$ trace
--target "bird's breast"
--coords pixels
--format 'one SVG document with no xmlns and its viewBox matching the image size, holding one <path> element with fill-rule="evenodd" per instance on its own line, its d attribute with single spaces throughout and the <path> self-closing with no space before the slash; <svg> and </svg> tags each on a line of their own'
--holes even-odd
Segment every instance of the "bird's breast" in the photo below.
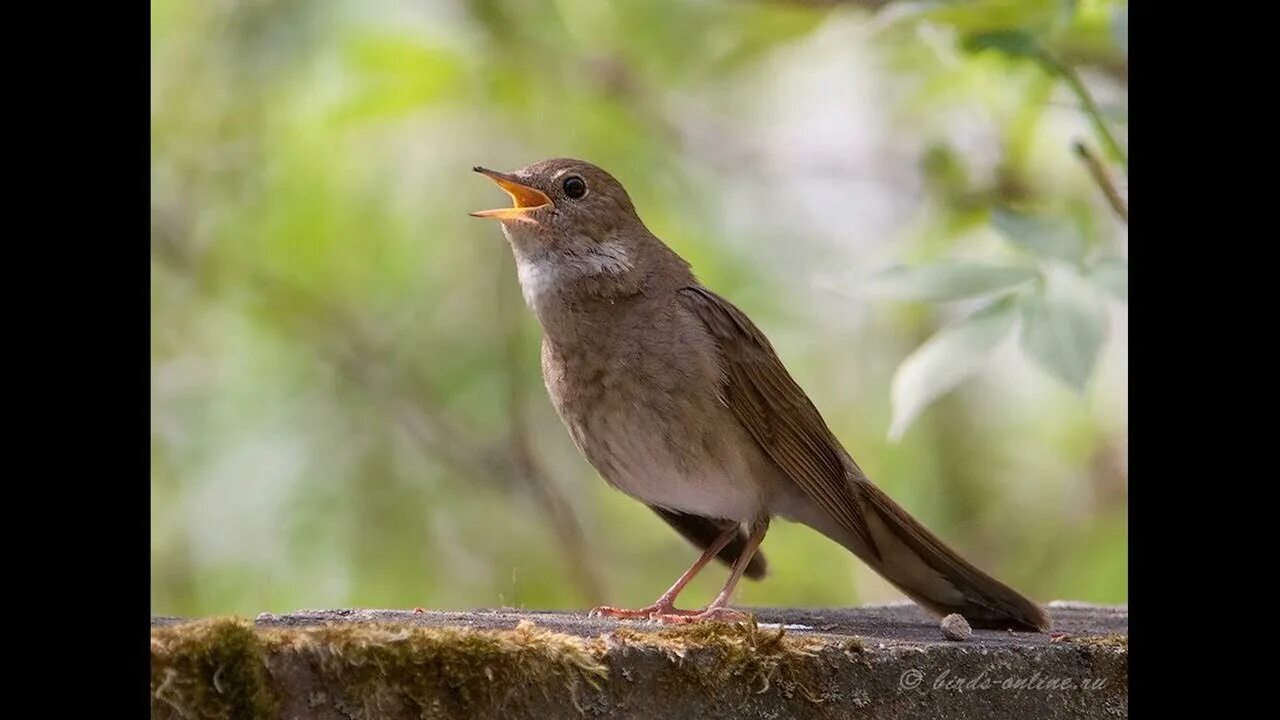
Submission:
<svg viewBox="0 0 1280 720">
<path fill-rule="evenodd" d="M 544 341 L 543 368 L 549 394 L 576 445 L 607 482 L 623 492 L 646 503 L 678 511 L 748 522 L 762 509 L 764 492 L 760 479 L 766 460 L 719 398 L 719 372 L 712 346 L 688 335 L 676 325 L 657 333 L 602 332 L 582 335 L 583 341 L 562 345 L 549 338 Z"/>
</svg>

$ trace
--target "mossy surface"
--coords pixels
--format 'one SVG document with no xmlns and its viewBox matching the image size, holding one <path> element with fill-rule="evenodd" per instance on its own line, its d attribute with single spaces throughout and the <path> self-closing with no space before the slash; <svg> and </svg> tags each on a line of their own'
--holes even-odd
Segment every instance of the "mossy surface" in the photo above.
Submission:
<svg viewBox="0 0 1280 720">
<path fill-rule="evenodd" d="M 584 711 L 588 705 L 600 709 L 610 675 L 611 657 L 632 648 L 666 658 L 660 685 L 673 694 L 721 693 L 736 688 L 743 697 L 767 692 L 772 688 L 808 703 L 822 703 L 822 672 L 831 668 L 817 659 L 817 649 L 827 644 L 819 639 L 760 629 L 754 622 L 742 624 L 713 623 L 645 630 L 626 628 L 588 638 L 549 631 L 526 621 L 509 631 L 374 623 L 333 624 L 302 629 L 258 628 L 233 620 L 214 620 L 155 628 L 152 640 L 152 716 L 259 718 L 271 717 L 276 703 L 269 687 L 269 667 L 302 663 L 318 676 L 311 704 L 332 706 L 346 716 L 370 718 L 394 715 L 418 717 L 518 717 L 525 711 L 550 704 Z M 862 651 L 854 639 L 843 642 L 846 655 Z"/>
<path fill-rule="evenodd" d="M 152 631 L 152 718 L 307 718 L 311 720 L 355 720 L 367 718 L 644 719 L 655 717 L 801 717 L 830 718 L 980 716 L 987 711 L 983 698 L 963 693 L 902 691 L 904 672 L 913 671 L 926 678 L 946 672 L 969 676 L 994 671 L 1107 680 L 1102 692 L 1047 695 L 1039 690 L 1004 694 L 1007 712 L 990 718 L 1111 716 L 1127 708 L 1127 635 L 1103 628 L 1062 638 L 1062 644 L 989 635 L 963 647 L 933 641 L 932 626 L 897 625 L 926 639 L 918 644 L 876 634 L 854 635 L 846 628 L 790 632 L 749 623 L 709 623 L 669 627 L 646 624 L 593 624 L 593 620 L 547 614 L 531 619 L 488 613 L 460 613 L 430 617 L 387 611 L 307 611 L 291 617 L 268 616 L 256 623 L 222 620 L 155 624 Z"/>
<path fill-rule="evenodd" d="M 664 652 L 680 672 L 670 674 L 667 684 L 691 685 L 700 690 L 722 690 L 727 684 L 734 683 L 753 693 L 765 693 L 776 685 L 786 697 L 799 697 L 815 705 L 823 701 L 823 671 L 828 668 L 819 658 L 818 650 L 830 644 L 818 637 L 789 635 L 782 629 L 762 630 L 753 619 L 745 623 L 709 623 L 641 631 L 628 628 L 619 629 L 610 635 L 612 639 Z M 845 641 L 846 652 L 862 649 L 855 639 Z"/>
<path fill-rule="evenodd" d="M 417 717 L 473 717 L 498 712 L 520 712 L 532 700 L 564 702 L 580 708 L 582 693 L 589 688 L 598 688 L 609 672 L 601 659 L 605 651 L 603 641 L 549 632 L 524 621 L 514 630 L 474 630 L 462 628 L 429 628 L 374 624 L 333 625 L 300 631 L 278 630 L 265 631 L 263 640 L 274 654 L 303 656 L 319 672 L 323 686 L 342 698 L 341 705 L 358 716 L 372 718 L 404 712 Z"/>
<path fill-rule="evenodd" d="M 232 619 L 212 619 L 153 629 L 151 636 L 151 705 L 153 718 L 171 717 L 264 720 L 275 716 L 275 700 L 270 689 L 259 636 L 249 624 Z"/>
</svg>

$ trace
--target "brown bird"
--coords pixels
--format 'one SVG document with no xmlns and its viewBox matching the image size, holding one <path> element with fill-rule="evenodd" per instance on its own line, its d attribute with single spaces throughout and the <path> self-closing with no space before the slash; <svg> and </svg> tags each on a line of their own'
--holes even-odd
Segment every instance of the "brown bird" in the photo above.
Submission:
<svg viewBox="0 0 1280 720">
<path fill-rule="evenodd" d="M 592 614 L 676 622 L 743 617 L 727 605 L 740 577 L 762 578 L 767 567 L 759 548 L 774 515 L 805 524 L 851 551 L 916 602 L 940 616 L 958 612 L 976 627 L 1049 630 L 1051 620 L 1042 608 L 963 559 L 869 481 L 827 426 L 815 406 L 788 373 L 766 337 L 741 310 L 700 284 L 685 261 L 645 228 L 623 186 L 604 170 L 582 160 L 548 159 L 509 174 L 475 167 L 510 195 L 514 207 L 476 212 L 474 216 L 498 219 L 515 256 L 522 293 L 543 327 L 542 370 L 548 393 L 576 446 L 610 485 L 646 504 L 704 553 L 652 606 L 636 610 L 597 607 Z M 697 611 L 675 609 L 676 595 L 716 556 L 733 568 L 724 588 L 707 608 Z"/>
</svg>

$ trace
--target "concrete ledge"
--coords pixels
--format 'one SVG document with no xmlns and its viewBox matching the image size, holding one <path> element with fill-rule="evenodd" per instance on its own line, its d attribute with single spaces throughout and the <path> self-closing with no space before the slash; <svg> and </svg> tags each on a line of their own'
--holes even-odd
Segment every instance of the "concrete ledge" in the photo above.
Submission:
<svg viewBox="0 0 1280 720">
<path fill-rule="evenodd" d="M 788 718 L 1034 718 L 1126 717 L 1128 710 L 1127 608 L 1053 602 L 1054 635 L 980 631 L 961 643 L 944 639 L 937 622 L 912 605 L 835 609 L 755 609 L 757 624 L 709 624 L 675 627 L 587 618 L 577 613 L 494 610 L 416 613 L 385 610 L 313 610 L 247 620 L 154 618 L 152 622 L 152 717 L 315 718 L 320 720 L 362 718 Z"/>
</svg>

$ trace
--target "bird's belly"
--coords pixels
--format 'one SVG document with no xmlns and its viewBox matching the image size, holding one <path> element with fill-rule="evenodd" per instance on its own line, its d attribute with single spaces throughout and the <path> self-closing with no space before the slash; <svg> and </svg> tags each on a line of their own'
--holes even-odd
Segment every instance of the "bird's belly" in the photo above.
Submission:
<svg viewBox="0 0 1280 720">
<path fill-rule="evenodd" d="M 651 505 L 702 516 L 748 522 L 758 516 L 764 506 L 764 492 L 759 480 L 760 468 L 755 447 L 747 437 L 726 437 L 737 434 L 737 425 L 724 425 L 719 432 L 708 426 L 706 416 L 690 423 L 632 406 L 631 412 L 597 412 L 575 432 L 576 439 L 593 465 L 611 485 L 632 497 Z"/>
</svg>

